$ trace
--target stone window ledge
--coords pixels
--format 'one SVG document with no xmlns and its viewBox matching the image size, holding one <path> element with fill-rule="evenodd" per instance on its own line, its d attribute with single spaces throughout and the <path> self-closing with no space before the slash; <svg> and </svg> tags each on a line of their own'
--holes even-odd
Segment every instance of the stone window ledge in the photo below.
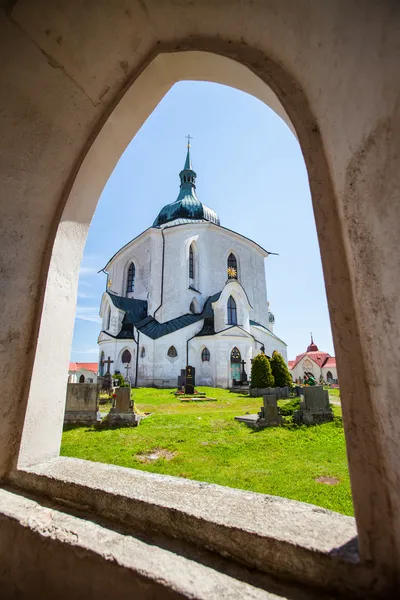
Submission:
<svg viewBox="0 0 400 600">
<path fill-rule="evenodd" d="M 316 506 L 278 497 L 243 491 L 221 486 L 72 458 L 60 457 L 44 463 L 16 471 L 11 478 L 14 485 L 72 507 L 90 512 L 102 518 L 127 526 L 138 533 L 179 539 L 209 550 L 266 573 L 312 585 L 345 592 L 369 588 L 373 579 L 366 566 L 359 563 L 356 540 L 355 519 Z"/>
</svg>

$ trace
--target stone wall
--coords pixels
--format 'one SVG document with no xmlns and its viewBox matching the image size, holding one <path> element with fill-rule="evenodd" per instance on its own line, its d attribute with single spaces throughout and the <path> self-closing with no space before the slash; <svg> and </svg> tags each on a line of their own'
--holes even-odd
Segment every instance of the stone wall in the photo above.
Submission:
<svg viewBox="0 0 400 600">
<path fill-rule="evenodd" d="M 277 399 L 288 398 L 290 393 L 289 387 L 285 387 L 281 388 L 277 387 L 263 388 L 254 388 L 250 387 L 250 397 L 259 397 L 269 395 L 276 395 Z"/>
</svg>

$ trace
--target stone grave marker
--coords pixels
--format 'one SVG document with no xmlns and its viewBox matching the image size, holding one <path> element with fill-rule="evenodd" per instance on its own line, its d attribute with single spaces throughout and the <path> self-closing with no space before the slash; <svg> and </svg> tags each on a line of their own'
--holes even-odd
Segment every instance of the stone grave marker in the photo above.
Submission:
<svg viewBox="0 0 400 600">
<path fill-rule="evenodd" d="M 323 386 L 312 386 L 310 387 L 304 387 L 302 391 L 304 395 L 304 400 L 300 404 L 300 409 L 294 412 L 293 418 L 295 422 L 307 424 L 311 424 L 320 423 L 333 420 L 333 412 L 330 406 L 328 391 L 323 389 Z"/>
<path fill-rule="evenodd" d="M 280 414 L 277 404 L 278 399 L 276 394 L 272 394 L 263 396 L 263 405 L 259 414 L 260 426 L 267 426 L 280 425 L 282 422 L 282 417 Z"/>
<path fill-rule="evenodd" d="M 181 369 L 181 372 L 179 376 L 178 377 L 178 382 L 177 387 L 180 391 L 185 385 L 186 377 L 186 371 L 185 369 Z"/>
<path fill-rule="evenodd" d="M 67 387 L 66 404 L 64 418 L 64 424 L 86 424 L 91 425 L 101 420 L 98 405 L 100 386 L 99 384 L 85 383 L 68 383 Z"/>
<path fill-rule="evenodd" d="M 189 365 L 186 367 L 185 380 L 185 394 L 190 395 L 194 394 L 195 384 L 195 369 L 193 366 Z"/>
<path fill-rule="evenodd" d="M 131 388 L 130 387 L 120 387 L 115 389 L 115 397 L 113 400 L 113 405 L 109 414 L 105 417 L 105 422 L 108 423 L 117 425 L 130 424 L 134 426 L 138 425 L 140 421 L 140 417 L 134 413 L 134 404 L 130 397 L 131 395 Z"/>
<path fill-rule="evenodd" d="M 235 417 L 235 420 L 242 422 L 251 427 L 257 429 L 262 429 L 267 427 L 278 426 L 282 424 L 283 420 L 278 407 L 277 402 L 278 399 L 276 394 L 270 394 L 263 397 L 263 406 L 258 414 Z"/>
</svg>

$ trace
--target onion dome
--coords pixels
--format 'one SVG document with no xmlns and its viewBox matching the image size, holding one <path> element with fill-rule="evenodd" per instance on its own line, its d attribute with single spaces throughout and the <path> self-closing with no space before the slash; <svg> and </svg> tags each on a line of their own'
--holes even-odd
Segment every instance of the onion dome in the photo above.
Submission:
<svg viewBox="0 0 400 600">
<path fill-rule="evenodd" d="M 190 143 L 187 144 L 187 154 L 184 168 L 179 174 L 181 182 L 179 194 L 176 201 L 163 207 L 154 222 L 152 227 L 160 227 L 191 222 L 208 221 L 219 225 L 220 221 L 216 213 L 199 201 L 196 195 L 195 187 L 196 174 L 192 167 L 190 153 Z M 190 135 L 188 137 L 190 142 Z"/>
<path fill-rule="evenodd" d="M 318 346 L 314 343 L 313 338 L 311 333 L 311 343 L 307 348 L 307 352 L 312 352 L 319 351 Z"/>
</svg>

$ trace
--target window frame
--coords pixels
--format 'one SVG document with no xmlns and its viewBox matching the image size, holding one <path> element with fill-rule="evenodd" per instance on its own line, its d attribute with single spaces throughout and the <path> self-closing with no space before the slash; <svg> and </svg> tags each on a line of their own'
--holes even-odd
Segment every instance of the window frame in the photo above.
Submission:
<svg viewBox="0 0 400 600">
<path fill-rule="evenodd" d="M 211 355 L 209 350 L 206 346 L 202 349 L 201 356 L 202 363 L 205 362 L 210 362 L 210 359 Z"/>
<path fill-rule="evenodd" d="M 134 293 L 135 287 L 136 271 L 136 267 L 134 261 L 131 261 L 131 262 L 128 268 L 127 275 L 126 294 L 133 293 Z"/>
<path fill-rule="evenodd" d="M 238 322 L 237 317 L 237 304 L 235 300 L 232 295 L 230 295 L 227 302 L 227 323 L 228 325 L 237 326 Z M 233 302 L 233 307 L 232 305 Z"/>
</svg>

